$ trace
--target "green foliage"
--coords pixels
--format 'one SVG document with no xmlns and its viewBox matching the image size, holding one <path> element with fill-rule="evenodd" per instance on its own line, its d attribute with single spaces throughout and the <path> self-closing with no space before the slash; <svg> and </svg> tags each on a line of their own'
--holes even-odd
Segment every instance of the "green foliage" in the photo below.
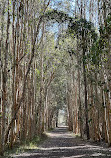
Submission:
<svg viewBox="0 0 111 158">
<path fill-rule="evenodd" d="M 40 70 L 38 69 L 36 69 L 37 76 L 41 75 L 40 74 Z"/>
<path fill-rule="evenodd" d="M 74 20 L 71 22 L 69 24 L 67 33 L 73 38 L 74 41 L 76 36 L 77 40 L 81 40 L 79 42 L 80 46 L 79 50 L 80 48 L 82 49 L 84 48 L 85 52 L 89 52 L 82 57 L 82 61 L 86 64 L 90 63 L 89 62 L 93 65 L 93 64 L 97 64 L 98 66 L 99 62 L 99 51 L 96 51 L 98 47 L 97 48 L 97 44 L 99 46 L 97 42 L 98 36 L 95 30 L 93 23 L 90 22 L 84 19 L 76 19 L 74 22 Z M 89 47 L 89 51 L 88 51 L 88 47 Z M 92 49 L 91 47 L 92 44 Z M 94 68 L 93 66 L 92 68 Z M 86 68 L 87 70 L 87 67 Z"/>
<path fill-rule="evenodd" d="M 99 30 L 100 32 L 101 37 L 104 38 L 102 37 L 107 38 L 108 38 L 109 35 L 111 35 L 111 12 L 107 17 L 106 22 L 106 26 L 101 25 Z"/>
<path fill-rule="evenodd" d="M 105 88 L 104 87 L 104 92 L 108 93 L 109 91 L 109 89 Z"/>
<path fill-rule="evenodd" d="M 88 123 L 91 124 L 92 122 L 92 117 L 89 121 L 88 119 Z"/>
<path fill-rule="evenodd" d="M 109 15 L 106 21 L 107 22 L 107 26 L 103 27 L 101 24 L 100 31 L 100 36 L 98 40 L 95 41 L 97 42 L 94 42 L 91 48 L 90 54 L 87 55 L 88 59 L 91 63 L 92 65 L 99 66 L 101 69 L 101 63 L 107 63 L 108 60 L 107 55 L 109 53 L 108 44 L 108 38 L 110 37 L 108 37 L 111 33 L 111 15 Z"/>
<path fill-rule="evenodd" d="M 99 41 L 96 41 L 92 46 L 90 52 L 87 56 L 88 60 L 90 61 L 92 65 L 99 65 L 100 61 L 101 50 L 99 45 Z"/>
<path fill-rule="evenodd" d="M 99 81 L 98 82 L 98 86 L 103 87 L 101 86 L 105 85 L 105 82 L 102 82 L 101 80 Z"/>
<path fill-rule="evenodd" d="M 15 153 L 16 155 L 21 153 L 30 151 L 30 149 L 37 149 L 39 144 L 45 140 L 47 139 L 47 135 L 46 134 L 42 134 L 41 137 L 38 136 L 31 139 L 32 140 L 27 140 L 23 142 L 22 142 L 19 144 L 15 144 L 13 148 L 14 149 L 8 149 L 6 150 L 4 155 L 6 155 L 4 156 L 8 158 L 11 157 L 12 154 L 12 157 Z"/>
<path fill-rule="evenodd" d="M 107 25 L 106 30 L 108 34 L 111 34 L 111 13 L 110 13 L 107 18 Z"/>
<path fill-rule="evenodd" d="M 63 23 L 66 21 L 72 21 L 73 18 L 69 17 L 69 15 L 61 11 L 58 11 L 54 9 L 50 9 L 52 10 L 48 10 L 45 15 L 45 19 L 48 20 L 53 20 L 54 22 Z"/>
<path fill-rule="evenodd" d="M 78 34 L 80 39 L 80 36 L 84 36 L 86 39 L 90 34 L 91 38 L 91 39 L 96 40 L 97 39 L 97 35 L 95 31 L 95 29 L 93 25 L 93 23 L 86 21 L 88 20 L 82 19 L 78 19 L 80 20 L 71 21 L 68 27 L 68 33 L 75 36 L 76 35 L 77 36 Z"/>
</svg>

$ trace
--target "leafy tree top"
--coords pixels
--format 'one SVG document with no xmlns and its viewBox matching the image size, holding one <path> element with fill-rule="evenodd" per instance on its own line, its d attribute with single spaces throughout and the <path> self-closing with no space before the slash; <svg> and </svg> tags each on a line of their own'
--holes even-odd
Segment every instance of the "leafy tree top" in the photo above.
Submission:
<svg viewBox="0 0 111 158">
<path fill-rule="evenodd" d="M 85 19 L 78 19 L 74 21 L 73 20 L 70 24 L 69 22 L 68 31 L 68 33 L 74 35 L 75 36 L 76 35 L 81 36 L 88 37 L 88 35 L 90 35 L 92 39 L 96 40 L 97 38 L 97 32 L 96 34 L 95 29 L 93 23 L 90 22 Z"/>
<path fill-rule="evenodd" d="M 45 16 L 44 16 L 46 20 L 49 20 L 47 21 L 51 20 L 55 21 L 53 22 L 63 23 L 67 21 L 68 22 L 74 21 L 73 20 L 73 18 L 71 17 L 69 17 L 69 15 L 62 11 L 58 11 L 54 9 L 50 9 L 52 10 L 48 10 L 46 14 L 45 12 Z"/>
</svg>

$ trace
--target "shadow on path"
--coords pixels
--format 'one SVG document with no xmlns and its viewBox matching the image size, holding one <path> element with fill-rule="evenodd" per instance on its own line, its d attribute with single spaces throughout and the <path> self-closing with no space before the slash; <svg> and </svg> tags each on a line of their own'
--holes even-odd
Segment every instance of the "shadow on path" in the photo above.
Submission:
<svg viewBox="0 0 111 158">
<path fill-rule="evenodd" d="M 65 127 L 61 127 L 57 128 L 51 132 L 48 132 L 48 134 L 49 138 L 37 149 L 26 150 L 28 151 L 20 155 L 16 155 L 12 157 L 15 158 L 90 158 L 88 157 L 95 158 L 111 158 L 111 148 L 104 147 L 99 145 L 97 145 L 94 143 L 87 142 L 80 139 L 81 138 L 74 137 L 72 133 L 68 132 L 67 128 Z"/>
</svg>

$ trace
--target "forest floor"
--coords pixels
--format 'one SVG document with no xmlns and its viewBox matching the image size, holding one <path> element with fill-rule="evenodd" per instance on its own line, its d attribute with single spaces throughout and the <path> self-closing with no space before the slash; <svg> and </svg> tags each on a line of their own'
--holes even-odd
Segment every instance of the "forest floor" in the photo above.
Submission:
<svg viewBox="0 0 111 158">
<path fill-rule="evenodd" d="M 17 155 L 13 155 L 12 158 L 90 158 L 111 158 L 111 148 L 108 148 L 107 145 L 98 143 L 94 143 L 89 141 L 83 140 L 76 136 L 70 132 L 68 130 L 66 127 L 59 127 L 50 132 L 47 133 L 48 137 L 45 141 L 35 148 L 28 149 L 23 153 Z"/>
</svg>

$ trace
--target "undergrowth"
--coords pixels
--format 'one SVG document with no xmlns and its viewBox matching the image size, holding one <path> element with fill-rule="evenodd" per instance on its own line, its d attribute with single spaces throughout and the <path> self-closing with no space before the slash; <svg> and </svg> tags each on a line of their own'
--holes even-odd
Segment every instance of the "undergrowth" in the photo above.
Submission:
<svg viewBox="0 0 111 158">
<path fill-rule="evenodd" d="M 27 152 L 31 150 L 38 149 L 38 145 L 43 142 L 43 141 L 47 139 L 47 135 L 45 134 L 40 135 L 42 136 L 37 136 L 30 140 L 27 140 L 22 142 L 18 144 L 15 144 L 12 149 L 7 148 L 7 149 L 4 154 L 4 157 L 1 158 L 13 158 L 13 155 L 17 155 L 23 153 L 23 152 Z"/>
</svg>

